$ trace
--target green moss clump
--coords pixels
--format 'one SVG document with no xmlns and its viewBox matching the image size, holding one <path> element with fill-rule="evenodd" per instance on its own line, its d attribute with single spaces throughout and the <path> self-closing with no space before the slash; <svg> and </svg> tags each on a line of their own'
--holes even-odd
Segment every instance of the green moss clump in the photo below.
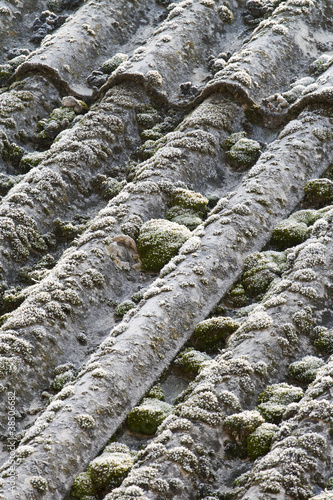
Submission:
<svg viewBox="0 0 333 500">
<path fill-rule="evenodd" d="M 118 316 L 123 317 L 127 312 L 135 307 L 135 303 L 129 300 L 127 300 L 119 304 L 115 309 L 115 315 Z"/>
<path fill-rule="evenodd" d="M 314 339 L 314 344 L 316 348 L 324 352 L 324 353 L 331 354 L 333 353 L 333 329 L 329 330 L 325 328 L 321 327 L 320 329 L 314 329 L 314 331 L 317 335 L 315 341 Z"/>
<path fill-rule="evenodd" d="M 241 132 L 237 132 L 232 134 L 226 139 L 224 144 L 225 148 L 229 149 L 233 146 L 241 139 L 247 138 L 246 137 L 246 132 L 242 131 Z"/>
<path fill-rule="evenodd" d="M 303 90 L 305 90 L 306 87 L 303 85 L 295 85 L 293 88 L 286 92 L 282 93 L 282 97 L 287 100 L 288 103 L 290 104 L 294 102 L 300 97 L 301 97 Z"/>
<path fill-rule="evenodd" d="M 192 191 L 180 188 L 173 190 L 172 197 L 173 205 L 175 205 L 186 208 L 191 209 L 196 213 L 202 216 L 206 214 L 207 210 L 208 203 L 208 199 L 199 193 Z"/>
<path fill-rule="evenodd" d="M 164 401 L 165 397 L 164 393 L 160 385 L 155 385 L 157 386 L 152 387 L 147 395 L 147 398 L 151 398 L 161 400 L 159 401 Z"/>
<path fill-rule="evenodd" d="M 37 124 L 37 138 L 42 141 L 50 141 L 54 139 L 61 131 L 69 127 L 77 115 L 73 109 L 68 107 L 63 107 L 59 108 L 55 108 L 47 119 L 40 120 Z"/>
<path fill-rule="evenodd" d="M 1 310 L 1 314 L 4 314 L 13 311 L 19 307 L 22 304 L 26 297 L 25 293 L 20 290 L 14 291 L 16 290 L 10 290 L 4 295 Z"/>
<path fill-rule="evenodd" d="M 164 136 L 162 132 L 161 134 L 160 127 L 155 125 L 155 126 L 149 129 L 142 130 L 141 137 L 144 141 L 152 140 L 150 141 L 156 141 Z"/>
<path fill-rule="evenodd" d="M 273 229 L 271 242 L 278 248 L 281 249 L 285 249 L 297 245 L 301 243 L 306 239 L 307 231 L 307 226 L 305 223 L 301 223 L 288 219 L 281 222 Z"/>
<path fill-rule="evenodd" d="M 328 69 L 333 63 L 333 57 L 327 54 L 323 54 L 310 65 L 309 69 L 312 74 L 317 75 L 318 75 L 322 73 Z"/>
<path fill-rule="evenodd" d="M 74 373 L 72 370 L 68 370 L 56 375 L 56 376 L 52 383 L 52 387 L 55 391 L 59 391 L 69 382 L 73 381 L 75 377 Z"/>
<path fill-rule="evenodd" d="M 286 406 L 291 403 L 299 401 L 303 396 L 303 391 L 300 387 L 296 387 L 285 383 L 280 383 L 267 386 L 263 392 L 258 396 L 258 402 L 261 403 L 268 402 L 268 401 L 277 403 L 282 404 Z"/>
<path fill-rule="evenodd" d="M 80 474 L 79 474 L 74 481 L 72 489 L 72 492 L 71 492 L 73 496 L 82 500 L 85 496 L 94 495 L 95 491 L 90 474 L 88 472 L 84 472 Z"/>
<path fill-rule="evenodd" d="M 129 453 L 117 452 L 109 453 L 105 452 L 100 456 L 98 457 L 89 464 L 87 471 L 91 478 L 95 490 L 100 491 L 107 487 L 112 488 L 119 486 L 130 470 L 133 465 L 134 459 L 133 455 Z"/>
<path fill-rule="evenodd" d="M 241 138 L 233 145 L 229 151 L 227 151 L 227 156 L 232 165 L 236 167 L 246 168 L 253 165 L 259 157 L 261 145 L 256 141 L 245 138 Z"/>
<path fill-rule="evenodd" d="M 35 153 L 31 153 L 24 155 L 21 159 L 19 164 L 19 168 L 20 172 L 24 174 L 31 170 L 34 166 L 35 167 L 45 158 L 46 154 L 45 152 L 39 152 Z"/>
<path fill-rule="evenodd" d="M 281 422 L 282 418 L 283 415 L 286 409 L 286 406 L 281 404 L 270 402 L 259 404 L 257 408 L 260 413 L 267 422 L 277 424 Z"/>
<path fill-rule="evenodd" d="M 322 211 L 309 209 L 307 210 L 302 210 L 294 213 L 287 219 L 281 222 L 273 229 L 271 241 L 273 245 L 274 245 L 281 250 L 300 244 L 307 238 L 307 228 L 322 216 Z"/>
<path fill-rule="evenodd" d="M 86 227 L 86 225 L 84 224 L 79 224 L 75 225 L 70 221 L 63 221 L 58 218 L 54 220 L 55 232 L 55 234 L 59 237 L 64 239 L 68 241 L 72 241 L 75 238 L 81 234 L 82 234 Z"/>
<path fill-rule="evenodd" d="M 135 453 L 131 452 L 126 445 L 116 443 L 112 443 L 105 448 L 102 454 L 91 462 L 88 467 L 86 472 L 79 474 L 74 481 L 71 493 L 71 497 L 79 498 L 81 500 L 96 499 L 96 495 L 99 499 L 101 493 L 105 493 L 105 489 L 110 490 L 120 485 L 122 481 L 127 475 L 133 465 Z"/>
<path fill-rule="evenodd" d="M 229 317 L 214 317 L 203 321 L 198 324 L 195 328 L 194 332 L 193 341 L 196 346 L 201 349 L 209 349 L 218 347 L 224 340 L 240 326 L 238 322 L 233 319 Z"/>
<path fill-rule="evenodd" d="M 10 143 L 6 141 L 3 148 L 2 153 L 2 157 L 4 161 L 8 161 L 9 162 L 14 166 L 18 166 L 22 157 L 24 153 L 24 152 L 23 148 L 22 148 L 15 143 Z"/>
<path fill-rule="evenodd" d="M 147 112 L 145 113 L 137 113 L 136 118 L 138 125 L 143 129 L 149 129 L 153 128 L 160 119 L 160 116 L 155 112 L 151 113 Z"/>
<path fill-rule="evenodd" d="M 155 434 L 158 427 L 172 411 L 172 406 L 157 399 L 145 398 L 140 405 L 132 409 L 128 416 L 127 424 L 129 428 L 132 432 L 149 435 Z"/>
<path fill-rule="evenodd" d="M 234 308 L 238 308 L 246 306 L 248 299 L 245 293 L 244 287 L 241 282 L 236 284 L 232 286 L 232 287 L 223 298 L 223 302 L 229 307 Z"/>
<path fill-rule="evenodd" d="M 242 441 L 248 437 L 254 430 L 265 422 L 263 418 L 258 411 L 245 411 L 231 415 L 226 418 L 224 422 L 224 426 L 235 436 Z"/>
<path fill-rule="evenodd" d="M 151 158 L 159 148 L 160 146 L 159 141 L 153 140 L 146 140 L 143 145 L 139 147 L 136 151 L 136 155 L 139 160 L 145 160 Z"/>
<path fill-rule="evenodd" d="M 305 195 L 306 195 L 305 199 L 308 203 L 317 208 L 320 208 L 332 203 L 333 201 L 333 182 L 328 179 L 325 178 L 321 179 L 314 179 L 307 182 L 304 188 Z"/>
<path fill-rule="evenodd" d="M 119 67 L 122 63 L 127 61 L 128 59 L 128 55 L 123 53 L 117 53 L 111 58 L 104 62 L 102 66 L 102 71 L 106 74 L 110 74 Z"/>
<path fill-rule="evenodd" d="M 106 176 L 99 174 L 91 180 L 91 184 L 92 188 L 99 192 L 103 199 L 109 200 L 117 196 L 126 184 L 126 180 L 119 181 L 114 178 Z"/>
<path fill-rule="evenodd" d="M 13 175 L 9 175 L 2 173 L 0 173 L 0 195 L 3 196 L 7 194 L 11 188 L 19 182 L 20 182 L 23 176 L 19 175 L 15 176 Z"/>
<path fill-rule="evenodd" d="M 5 65 L 0 65 L 0 81 L 1 83 L 4 81 L 8 80 L 12 75 L 14 71 L 12 67 L 8 64 L 3 64 Z"/>
<path fill-rule="evenodd" d="M 46 491 L 48 487 L 47 484 L 47 482 L 43 477 L 39 476 L 32 476 L 30 480 L 31 485 L 41 494 L 44 494 Z"/>
<path fill-rule="evenodd" d="M 266 291 L 270 284 L 276 277 L 281 275 L 285 264 L 286 256 L 277 252 L 255 252 L 247 257 L 244 264 L 244 271 L 242 277 L 242 284 L 247 294 L 251 297 L 256 297 Z"/>
<path fill-rule="evenodd" d="M 167 219 L 178 224 L 186 226 L 192 232 L 196 227 L 202 223 L 202 219 L 191 209 L 187 209 L 179 206 L 174 206 L 168 211 L 166 215 Z"/>
<path fill-rule="evenodd" d="M 143 298 L 145 290 L 139 290 L 139 291 L 132 295 L 131 300 L 136 304 L 138 304 Z"/>
<path fill-rule="evenodd" d="M 138 238 L 137 247 L 144 269 L 148 271 L 158 272 L 164 265 L 168 263 L 171 258 L 176 255 L 179 249 L 191 235 L 191 232 L 184 226 L 162 219 L 153 219 L 142 225 Z"/>
<path fill-rule="evenodd" d="M 314 210 L 312 209 L 308 209 L 306 210 L 301 210 L 291 214 L 288 220 L 295 221 L 299 223 L 304 223 L 308 226 L 310 226 L 323 215 L 321 211 Z"/>
<path fill-rule="evenodd" d="M 277 425 L 266 423 L 264 423 L 257 428 L 252 434 L 250 434 L 247 440 L 247 448 L 248 456 L 253 460 L 259 457 L 265 455 L 269 451 L 272 440 L 278 429 Z"/>
<path fill-rule="evenodd" d="M 234 19 L 233 13 L 231 11 L 227 6 L 223 5 L 223 6 L 218 7 L 217 11 L 220 18 L 224 23 L 229 24 L 233 23 Z"/>
<path fill-rule="evenodd" d="M 312 356 L 306 356 L 300 361 L 293 363 L 289 366 L 289 372 L 292 377 L 297 380 L 304 383 L 311 383 L 315 378 L 318 371 L 320 367 L 324 365 L 324 361 L 318 357 Z"/>
<path fill-rule="evenodd" d="M 331 477 L 328 481 L 326 485 L 326 489 L 329 490 L 333 490 L 333 477 Z"/>
<path fill-rule="evenodd" d="M 297 402 L 303 397 L 303 392 L 301 388 L 284 383 L 267 386 L 265 390 L 258 396 L 258 404 L 257 409 L 265 419 L 267 421 L 271 423 L 278 424 L 281 420 L 284 412 L 286 408 L 290 403 Z"/>
<path fill-rule="evenodd" d="M 207 355 L 203 353 L 192 348 L 188 348 L 181 352 L 177 357 L 174 363 L 175 367 L 180 371 L 186 376 L 193 378 L 199 373 L 201 367 L 204 362 L 210 359 Z"/>
</svg>

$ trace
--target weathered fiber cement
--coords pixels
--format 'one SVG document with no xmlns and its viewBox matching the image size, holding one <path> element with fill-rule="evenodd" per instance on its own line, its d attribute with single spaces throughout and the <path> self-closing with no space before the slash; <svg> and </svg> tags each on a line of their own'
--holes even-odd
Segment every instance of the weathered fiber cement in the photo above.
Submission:
<svg viewBox="0 0 333 500">
<path fill-rule="evenodd" d="M 250 500 L 330 500 L 332 496 L 332 366 L 333 160 L 333 58 L 332 3 L 328 0 L 185 0 L 172 4 L 165 0 L 13 1 L 0 2 L 0 431 L 0 498 L 6 500 L 125 500 L 136 499 Z M 131 414 L 153 404 L 145 418 L 152 418 L 159 398 L 156 386 L 169 372 L 191 382 L 155 426 L 156 434 L 145 435 L 131 427 Z M 197 348 L 195 369 L 178 368 L 187 346 Z M 169 256 L 169 249 L 179 232 L 183 238 Z M 155 250 L 145 248 L 149 239 Z"/>
</svg>

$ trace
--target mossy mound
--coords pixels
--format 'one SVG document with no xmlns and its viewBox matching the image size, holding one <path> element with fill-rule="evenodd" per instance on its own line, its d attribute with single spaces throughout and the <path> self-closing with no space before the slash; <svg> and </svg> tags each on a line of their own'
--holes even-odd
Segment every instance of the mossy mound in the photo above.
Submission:
<svg viewBox="0 0 333 500">
<path fill-rule="evenodd" d="M 102 66 L 102 71 L 107 74 L 110 74 L 119 67 L 122 63 L 127 61 L 128 59 L 128 55 L 123 53 L 117 53 L 111 58 L 104 62 Z"/>
<path fill-rule="evenodd" d="M 37 124 L 37 137 L 40 141 L 45 142 L 43 141 L 49 142 L 53 140 L 59 133 L 69 127 L 77 115 L 73 109 L 68 107 L 63 107 L 59 108 L 55 108 L 47 119 L 40 120 Z"/>
<path fill-rule="evenodd" d="M 74 381 L 75 376 L 74 372 L 71 370 L 67 370 L 62 373 L 57 374 L 52 382 L 52 386 L 55 391 L 60 391 L 67 383 L 72 381 L 73 379 Z"/>
<path fill-rule="evenodd" d="M 233 23 L 234 19 L 233 13 L 231 11 L 227 6 L 223 5 L 223 6 L 218 7 L 217 11 L 220 18 L 223 23 L 229 24 Z"/>
<path fill-rule="evenodd" d="M 240 138 L 227 152 L 227 156 L 232 165 L 236 167 L 246 168 L 252 166 L 260 156 L 260 150 L 261 146 L 258 142 L 250 139 L 244 138 Z"/>
<path fill-rule="evenodd" d="M 311 209 L 306 209 L 308 210 L 301 210 L 294 213 L 290 215 L 289 220 L 298 222 L 299 223 L 304 223 L 308 226 L 310 226 L 319 219 L 322 215 L 322 211 L 319 211 Z"/>
<path fill-rule="evenodd" d="M 247 439 L 247 452 L 249 457 L 254 460 L 260 456 L 264 455 L 269 451 L 272 440 L 278 429 L 277 425 L 266 423 L 264 423 L 257 428 Z"/>
<path fill-rule="evenodd" d="M 23 156 L 20 161 L 19 168 L 20 172 L 24 174 L 31 170 L 31 169 L 35 167 L 46 157 L 46 153 L 44 152 L 33 152 L 35 153 L 30 153 Z"/>
<path fill-rule="evenodd" d="M 157 399 L 161 401 L 164 401 L 165 397 L 164 393 L 160 385 L 157 385 L 152 387 L 147 395 L 147 398 Z"/>
<path fill-rule="evenodd" d="M 153 219 L 142 225 L 137 242 L 137 247 L 144 269 L 148 271 L 158 272 L 164 265 L 168 263 L 171 258 L 176 255 L 179 249 L 192 234 L 185 226 L 162 219 Z"/>
<path fill-rule="evenodd" d="M 303 392 L 301 388 L 290 385 L 286 383 L 269 385 L 258 397 L 258 404 L 257 409 L 265 419 L 268 422 L 276 424 L 280 422 L 283 414 L 287 406 L 292 403 L 297 402 L 303 397 Z"/>
<path fill-rule="evenodd" d="M 207 355 L 203 353 L 192 348 L 188 348 L 181 352 L 177 357 L 174 363 L 178 370 L 182 372 L 185 376 L 189 376 L 190 378 L 194 378 L 198 374 L 201 367 L 204 362 L 210 359 Z"/>
<path fill-rule="evenodd" d="M 4 141 L 3 147 L 1 153 L 3 160 L 10 163 L 16 168 L 19 164 L 24 154 L 24 149 L 16 144 L 15 142 L 9 143 L 8 141 Z"/>
<path fill-rule="evenodd" d="M 324 352 L 324 353 L 331 354 L 333 353 L 333 329 L 329 330 L 325 328 L 321 327 L 320 329 L 315 330 L 315 331 L 317 335 L 314 344 L 316 348 Z"/>
<path fill-rule="evenodd" d="M 232 287 L 223 298 L 223 302 L 228 306 L 226 307 L 236 308 L 240 308 L 246 306 L 248 299 L 245 292 L 244 287 L 242 283 L 238 283 L 232 286 Z"/>
<path fill-rule="evenodd" d="M 232 134 L 226 139 L 224 144 L 225 146 L 225 148 L 229 149 L 233 146 L 241 139 L 247 138 L 246 137 L 246 132 L 242 131 L 241 132 L 237 132 Z"/>
<path fill-rule="evenodd" d="M 121 317 L 123 317 L 127 312 L 135 307 L 136 307 L 135 303 L 130 300 L 126 300 L 120 304 L 115 308 L 115 315 Z"/>
<path fill-rule="evenodd" d="M 193 338 L 193 343 L 200 349 L 206 349 L 217 348 L 220 344 L 241 325 L 233 319 L 229 317 L 214 317 L 203 321 L 198 324 L 195 328 Z"/>
<path fill-rule="evenodd" d="M 323 207 L 333 202 L 333 182 L 328 179 L 325 178 L 321 179 L 314 179 L 307 182 L 304 188 L 305 196 L 305 201 L 312 206 L 319 208 Z"/>
<path fill-rule="evenodd" d="M 254 411 L 245 411 L 231 415 L 226 418 L 224 422 L 224 426 L 234 435 L 242 440 L 255 431 L 256 428 L 260 426 L 264 423 L 264 419 L 258 411 L 252 410 Z"/>
<path fill-rule="evenodd" d="M 18 176 L 3 174 L 5 173 L 0 173 L 0 195 L 3 196 L 7 194 L 11 188 L 17 184 L 19 182 L 20 182 L 23 177 L 22 175 L 16 175 Z"/>
<path fill-rule="evenodd" d="M 286 255 L 276 252 L 255 252 L 247 257 L 244 263 L 244 271 L 242 277 L 242 284 L 247 294 L 251 297 L 256 297 L 266 291 L 272 281 L 282 273 L 286 259 Z"/>
<path fill-rule="evenodd" d="M 104 452 L 103 454 L 92 461 L 88 467 L 88 471 L 95 489 L 99 490 L 104 488 L 109 485 L 113 487 L 118 486 L 122 481 L 132 467 L 133 465 L 134 459 L 132 455 L 128 453 L 115 452 L 113 453 Z"/>
<path fill-rule="evenodd" d="M 328 69 L 333 63 L 333 58 L 332 56 L 327 54 L 323 54 L 312 63 L 309 68 L 310 72 L 315 75 L 318 75 L 322 73 Z"/>
<path fill-rule="evenodd" d="M 168 211 L 166 215 L 167 219 L 178 224 L 186 226 L 192 232 L 196 227 L 202 223 L 202 219 L 191 209 L 184 208 L 179 206 L 174 206 Z"/>
<path fill-rule="evenodd" d="M 307 231 L 307 225 L 304 223 L 300 223 L 294 220 L 287 220 L 280 222 L 273 230 L 271 242 L 279 249 L 284 249 L 295 246 L 301 243 L 306 239 Z"/>
<path fill-rule="evenodd" d="M 131 452 L 126 445 L 113 443 L 106 447 L 101 455 L 92 461 L 89 465 L 86 472 L 79 474 L 74 481 L 71 493 L 71 497 L 78 498 L 82 500 L 99 497 L 101 493 L 116 487 L 120 485 L 122 481 L 127 475 L 133 465 L 135 453 Z"/>
<path fill-rule="evenodd" d="M 179 206 L 192 209 L 196 212 L 205 214 L 207 209 L 208 203 L 208 199 L 199 193 L 181 188 L 179 188 L 174 190 L 172 194 L 172 198 L 173 204 Z"/>
<path fill-rule="evenodd" d="M 324 365 L 324 361 L 318 357 L 312 356 L 306 356 L 300 361 L 293 363 L 289 366 L 289 372 L 292 377 L 297 380 L 304 383 L 311 383 L 315 378 L 318 371 L 320 367 Z"/>
<path fill-rule="evenodd" d="M 281 383 L 277 384 L 268 385 L 263 392 L 258 396 L 258 403 L 264 403 L 270 401 L 286 406 L 291 403 L 299 401 L 303 396 L 303 392 L 301 388 L 290 385 L 286 383 Z"/>
<path fill-rule="evenodd" d="M 149 398 L 145 398 L 140 405 L 132 409 L 128 416 L 127 424 L 129 428 L 132 432 L 149 435 L 155 434 L 158 427 L 171 412 L 173 407 L 167 403 L 163 402 L 158 399 Z"/>
<path fill-rule="evenodd" d="M 303 242 L 308 237 L 308 226 L 311 226 L 317 220 L 322 217 L 322 211 L 309 209 L 307 210 L 302 210 L 294 213 L 287 219 L 281 222 L 273 229 L 271 241 L 274 246 L 281 250 L 295 246 Z"/>
<path fill-rule="evenodd" d="M 267 422 L 277 424 L 281 422 L 282 418 L 283 415 L 286 409 L 286 406 L 284 405 L 272 402 L 266 402 L 268 403 L 263 403 L 257 406 L 257 408 L 260 413 Z"/>
<path fill-rule="evenodd" d="M 81 499 L 79 500 L 83 500 L 85 496 L 92 495 L 94 495 L 95 491 L 95 490 L 90 474 L 86 472 L 82 472 L 84 473 L 79 474 L 74 481 L 72 489 L 72 496 Z"/>
<path fill-rule="evenodd" d="M 19 289 L 10 289 L 12 290 L 7 290 L 4 295 L 2 301 L 1 310 L 1 314 L 4 314 L 13 311 L 19 307 L 22 304 L 26 297 L 26 294 L 24 290 L 23 291 Z"/>
</svg>

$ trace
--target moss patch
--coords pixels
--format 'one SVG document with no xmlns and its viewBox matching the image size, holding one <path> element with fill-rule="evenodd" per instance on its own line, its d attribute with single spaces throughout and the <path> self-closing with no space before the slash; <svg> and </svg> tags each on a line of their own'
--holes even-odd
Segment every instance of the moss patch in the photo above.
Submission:
<svg viewBox="0 0 333 500">
<path fill-rule="evenodd" d="M 145 398 L 140 406 L 133 408 L 129 414 L 127 422 L 129 428 L 132 432 L 149 435 L 155 434 L 157 428 L 171 412 L 173 407 L 166 403 L 154 398 Z"/>
<path fill-rule="evenodd" d="M 314 344 L 318 349 L 328 354 L 332 354 L 333 352 L 333 330 L 329 330 L 325 328 L 321 327 L 315 329 L 316 337 Z"/>
<path fill-rule="evenodd" d="M 176 255 L 179 249 L 191 235 L 191 232 L 184 226 L 162 219 L 153 219 L 142 225 L 137 242 L 137 247 L 144 269 L 148 271 L 158 272 L 164 265 L 168 263 L 171 258 Z"/>
<path fill-rule="evenodd" d="M 260 144 L 256 141 L 250 139 L 244 138 L 240 138 L 227 152 L 227 156 L 230 162 L 234 167 L 241 168 L 247 168 L 253 165 L 259 157 L 261 148 Z"/>
<path fill-rule="evenodd" d="M 240 326 L 238 322 L 233 319 L 229 317 L 213 317 L 215 318 L 210 318 L 199 323 L 195 328 L 193 339 L 193 343 L 200 349 L 207 349 L 216 348 L 232 333 Z"/>
<path fill-rule="evenodd" d="M 300 361 L 293 363 L 289 366 L 289 372 L 292 377 L 297 380 L 304 383 L 311 383 L 315 378 L 318 371 L 320 367 L 324 365 L 324 361 L 321 359 L 314 356 L 306 356 Z"/>
<path fill-rule="evenodd" d="M 192 348 L 188 348 L 181 352 L 177 357 L 174 363 L 175 367 L 184 375 L 193 378 L 199 373 L 201 367 L 204 362 L 210 359 L 207 355 L 203 353 Z"/>
<path fill-rule="evenodd" d="M 314 207 L 319 208 L 323 207 L 333 202 L 333 183 L 331 180 L 323 178 L 324 179 L 314 179 L 307 182 L 304 189 L 305 195 L 305 201 Z"/>
<path fill-rule="evenodd" d="M 269 385 L 258 397 L 258 404 L 257 409 L 265 419 L 267 421 L 275 424 L 279 423 L 286 408 L 290 403 L 297 402 L 303 397 L 303 392 L 301 388 L 290 385 L 286 383 Z"/>
<path fill-rule="evenodd" d="M 247 257 L 244 264 L 244 271 L 242 277 L 242 284 L 247 294 L 251 297 L 256 297 L 266 291 L 272 281 L 277 277 L 281 275 L 286 259 L 285 255 L 277 252 L 255 252 Z"/>
<path fill-rule="evenodd" d="M 272 440 L 278 429 L 277 425 L 266 423 L 264 423 L 257 428 L 247 439 L 247 448 L 248 456 L 253 460 L 259 457 L 265 455 L 269 451 Z"/>
</svg>

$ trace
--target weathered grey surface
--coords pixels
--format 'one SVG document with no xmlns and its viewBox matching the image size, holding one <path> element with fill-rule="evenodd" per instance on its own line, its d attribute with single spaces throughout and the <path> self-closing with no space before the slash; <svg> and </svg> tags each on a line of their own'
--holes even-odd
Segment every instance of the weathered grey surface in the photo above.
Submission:
<svg viewBox="0 0 333 500">
<path fill-rule="evenodd" d="M 123 425 L 122 441 L 136 447 L 145 442 L 128 477 L 81 494 L 80 500 L 147 498 L 210 499 L 330 499 L 331 459 L 331 351 L 320 351 L 315 326 L 331 328 L 332 210 L 305 212 L 279 226 L 289 232 L 290 241 L 274 239 L 274 227 L 299 208 L 321 208 L 333 202 L 331 180 L 320 180 L 313 196 L 306 182 L 324 174 L 331 179 L 333 67 L 332 4 L 329 0 L 265 0 L 223 3 L 216 0 L 185 0 L 176 4 L 143 0 L 26 2 L 15 0 L 0 3 L 2 62 L 0 70 L 0 253 L 1 257 L 0 332 L 1 456 L 0 499 L 74 499 L 71 485 Z M 239 316 L 240 327 L 227 339 L 221 354 L 216 346 L 197 377 L 151 442 L 128 431 L 125 419 L 167 369 L 175 370 L 174 358 L 190 340 L 198 321 L 221 315 Z M 142 268 L 136 242 L 144 222 L 169 218 L 172 211 L 185 209 L 175 202 L 180 189 L 184 196 L 207 196 L 211 212 L 191 214 L 200 224 L 160 276 Z M 264 457 L 253 460 L 245 437 L 223 424 L 232 413 L 243 419 L 258 405 L 258 395 L 271 384 L 287 383 L 305 396 L 287 407 Z M 221 298 L 226 305 L 229 289 L 244 282 L 247 255 L 263 250 L 278 250 L 287 263 L 263 297 L 246 291 L 247 310 L 238 305 L 215 309 Z M 321 366 L 312 385 L 304 379 L 291 379 L 290 364 L 312 355 Z M 119 322 L 116 306 L 143 288 L 143 299 Z M 12 412 L 8 394 L 15 392 L 15 437 L 7 421 Z M 119 52 L 120 67 L 107 71 L 103 63 Z M 54 383 L 58 373 L 70 374 L 64 389 Z M 253 278 L 258 286 L 270 270 L 257 269 Z M 9 455 L 12 436 L 20 448 Z M 15 489 L 9 476 L 14 469 Z"/>
<path fill-rule="evenodd" d="M 42 42 L 41 47 L 34 52 L 17 70 L 15 77 L 20 78 L 28 72 L 40 73 L 47 76 L 66 92 L 83 97 L 90 97 L 92 92 L 85 80 L 91 71 L 98 68 L 104 61 L 118 52 L 124 52 L 133 51 L 133 47 L 137 44 L 135 35 L 139 29 L 139 37 L 147 38 L 163 9 L 158 7 L 155 3 L 144 0 L 127 1 L 121 0 L 115 2 L 98 0 L 86 2 L 53 34 L 48 35 Z"/>
<path fill-rule="evenodd" d="M 53 498 L 61 498 L 69 485 L 68 464 L 64 457 L 65 449 L 71 466 L 69 476 L 78 472 L 84 460 L 90 460 L 106 442 L 106 427 L 110 433 L 116 430 L 131 407 L 135 405 L 172 359 L 187 339 L 196 323 L 207 314 L 218 298 L 226 292 L 240 272 L 245 256 L 252 250 L 260 249 L 270 236 L 269 227 L 289 213 L 298 197 L 302 196 L 302 187 L 306 179 L 325 168 L 326 155 L 314 162 L 312 152 L 320 144 L 322 152 L 330 149 L 330 142 L 324 146 L 312 133 L 311 122 L 319 120 L 316 115 L 305 113 L 303 120 L 299 119 L 298 125 L 302 130 L 303 136 L 293 131 L 293 123 L 280 140 L 275 141 L 262 156 L 236 193 L 207 222 L 201 236 L 193 236 L 194 248 L 183 248 L 183 253 L 190 253 L 172 274 L 165 277 L 165 291 L 157 289 L 158 295 L 148 299 L 124 326 L 124 332 L 114 340 L 112 336 L 104 342 L 91 359 L 92 369 L 102 367 L 106 374 L 96 385 L 93 372 L 89 371 L 89 363 L 73 388 L 74 393 L 67 401 L 66 407 L 71 410 L 62 409 L 52 416 L 52 423 L 47 423 L 47 410 L 28 432 L 24 444 L 35 444 L 34 438 L 42 432 L 42 442 L 47 441 L 50 449 L 45 453 L 44 444 L 36 444 L 35 452 L 18 466 L 23 491 L 29 491 L 29 482 L 35 460 L 42 464 L 48 458 L 48 487 Z M 83 413 L 89 415 L 94 423 L 91 435 L 86 436 L 86 430 L 80 430 L 76 419 Z M 291 163 L 291 158 L 298 163 L 297 175 L 291 170 L 284 168 Z M 330 122 L 322 116 L 322 134 L 329 130 Z M 191 270 L 198 262 L 203 269 L 199 277 Z M 280 193 L 287 189 L 293 190 L 293 198 L 286 196 L 280 199 Z M 73 436 L 81 432 L 83 438 L 73 442 Z M 276 165 L 274 151 L 279 153 L 279 165 Z M 89 401 L 89 409 L 84 402 L 83 394 Z M 8 328 L 15 327 L 15 317 L 13 317 L 14 324 L 8 323 Z M 124 394 L 124 389 L 129 381 L 131 385 Z M 45 471 L 41 466 L 40 473 L 45 477 Z M 15 366 L 10 377 L 15 377 Z M 60 428 L 64 430 L 59 441 Z M 305 134 L 305 127 L 309 127 L 309 133 Z M 262 204 L 262 200 L 266 200 L 268 206 Z M 246 234 L 242 229 L 246 223 Z M 76 465 L 72 464 L 75 455 Z"/>
<path fill-rule="evenodd" d="M 156 484 L 158 479 L 166 481 L 166 498 L 194 498 L 199 485 L 208 494 L 209 488 L 224 491 L 231 486 L 235 476 L 235 460 L 228 456 L 226 445 L 230 443 L 230 433 L 223 426 L 225 416 L 254 408 L 259 393 L 267 386 L 287 379 L 290 361 L 317 354 L 310 337 L 312 326 L 321 323 L 331 301 L 327 296 L 332 283 L 329 274 L 332 264 L 332 209 L 317 224 L 308 240 L 297 247 L 288 257 L 289 265 L 281 277 L 271 288 L 264 300 L 256 306 L 227 343 L 224 353 L 213 360 L 205 363 L 199 375 L 187 391 L 183 402 L 176 406 L 174 414 L 165 421 L 156 438 L 139 455 L 139 464 L 126 479 L 123 486 L 108 496 L 108 500 L 125 497 L 133 485 L 143 488 L 143 494 L 150 498 L 160 498 Z M 311 492 L 314 485 L 317 489 L 328 481 L 331 471 L 330 450 L 325 448 L 332 419 L 330 362 L 320 370 L 301 401 L 290 405 L 290 413 L 299 413 L 282 425 L 270 453 L 256 463 L 251 472 L 248 482 L 260 485 L 247 488 L 247 483 L 237 491 L 236 498 L 277 498 L 289 498 Z M 318 458 L 317 463 L 301 461 L 305 451 L 293 451 L 297 443 L 288 437 L 299 436 L 301 448 Z M 301 472 L 294 470 L 290 462 L 294 453 L 300 452 Z M 175 477 L 182 482 L 178 492 L 172 489 L 172 482 Z M 278 486 L 271 493 L 268 487 L 270 481 Z M 304 282 L 305 273 L 311 274 L 311 281 Z M 325 423 L 311 424 L 314 418 Z M 150 479 L 145 487 L 145 480 L 150 474 Z M 259 475 L 265 469 L 268 475 Z M 190 474 L 184 475 L 184 469 Z"/>
</svg>

